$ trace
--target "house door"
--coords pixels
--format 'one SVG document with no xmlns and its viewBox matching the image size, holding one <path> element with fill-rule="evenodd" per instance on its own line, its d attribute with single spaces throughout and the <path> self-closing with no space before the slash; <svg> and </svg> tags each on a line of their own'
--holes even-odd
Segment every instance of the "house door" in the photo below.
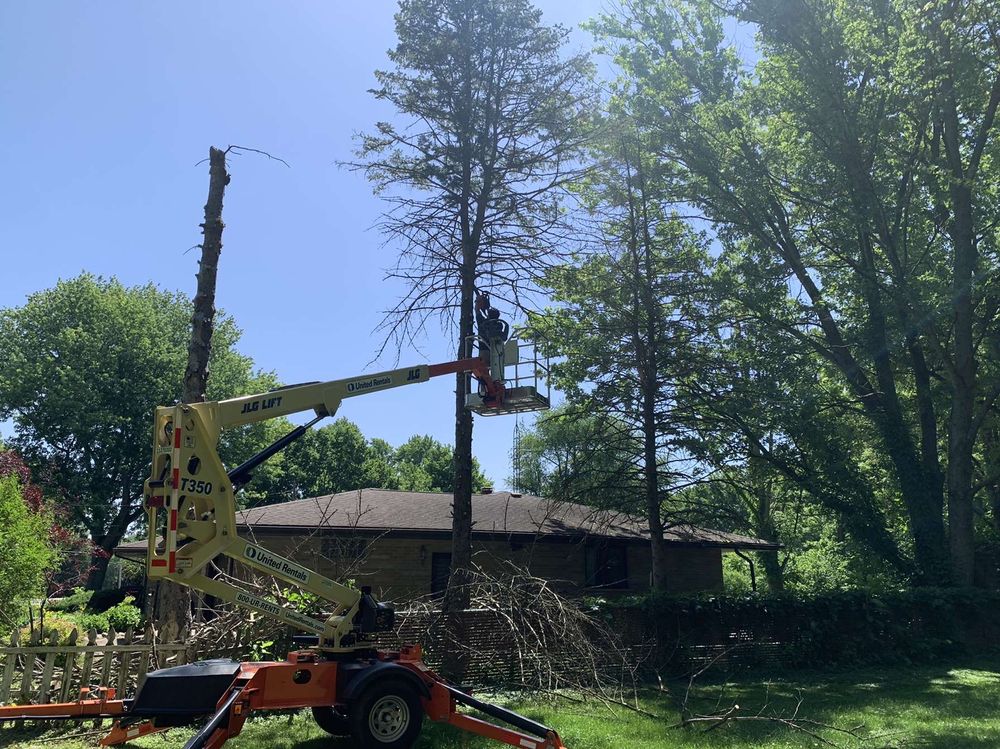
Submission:
<svg viewBox="0 0 1000 749">
<path fill-rule="evenodd" d="M 451 553 L 441 552 L 433 552 L 431 562 L 431 595 L 437 597 L 443 596 L 447 586 L 450 573 L 451 561 Z"/>
</svg>

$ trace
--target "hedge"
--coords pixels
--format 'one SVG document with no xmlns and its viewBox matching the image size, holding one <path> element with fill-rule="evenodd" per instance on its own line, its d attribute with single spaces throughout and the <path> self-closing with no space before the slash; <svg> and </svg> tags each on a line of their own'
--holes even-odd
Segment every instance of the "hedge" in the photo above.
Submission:
<svg viewBox="0 0 1000 749">
<path fill-rule="evenodd" d="M 596 610 L 612 622 L 630 646 L 653 648 L 652 663 L 661 668 L 718 658 L 720 663 L 793 667 L 924 662 L 994 649 L 1000 642 L 1000 594 L 974 589 L 923 588 L 876 595 L 859 590 L 812 596 L 791 595 L 678 597 L 655 595 L 592 602 Z"/>
</svg>

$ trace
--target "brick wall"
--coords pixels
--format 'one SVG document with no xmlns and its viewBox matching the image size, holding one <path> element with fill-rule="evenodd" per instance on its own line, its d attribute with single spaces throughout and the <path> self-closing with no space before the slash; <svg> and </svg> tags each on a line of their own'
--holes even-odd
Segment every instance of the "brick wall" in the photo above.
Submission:
<svg viewBox="0 0 1000 749">
<path fill-rule="evenodd" d="M 434 553 L 451 553 L 451 541 L 445 538 L 415 538 L 381 537 L 376 539 L 313 536 L 306 539 L 269 534 L 257 536 L 257 542 L 281 554 L 293 557 L 302 564 L 334 578 L 350 576 L 357 586 L 370 585 L 377 596 L 384 600 L 403 601 L 431 593 L 432 561 Z M 586 588 L 586 561 L 584 543 L 538 540 L 531 542 L 488 540 L 474 542 L 474 560 L 485 569 L 499 569 L 503 559 L 528 569 L 535 575 L 552 581 L 554 585 L 569 594 L 592 593 L 605 596 L 641 592 L 649 588 L 650 560 L 648 547 L 643 543 L 627 544 L 626 549 L 628 584 L 626 588 L 608 589 Z M 689 547 L 668 547 L 669 591 L 680 593 L 722 589 L 721 553 L 720 549 Z M 360 562 L 355 561 L 359 553 L 364 555 Z"/>
</svg>

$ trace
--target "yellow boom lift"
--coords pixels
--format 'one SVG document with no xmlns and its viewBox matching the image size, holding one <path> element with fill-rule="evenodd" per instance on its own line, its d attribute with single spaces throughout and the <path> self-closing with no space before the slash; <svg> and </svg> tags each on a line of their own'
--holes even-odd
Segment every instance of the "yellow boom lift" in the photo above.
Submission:
<svg viewBox="0 0 1000 749">
<path fill-rule="evenodd" d="M 481 701 L 445 681 L 423 663 L 418 644 L 387 652 L 376 647 L 374 636 L 394 626 L 393 606 L 376 601 L 368 588 L 350 588 L 237 535 L 236 493 L 261 463 L 297 439 L 321 419 L 335 414 L 343 400 L 425 381 L 436 376 L 463 372 L 479 384 L 466 405 L 483 416 L 548 408 L 549 398 L 539 390 L 548 368 L 540 361 L 520 362 L 517 341 L 506 341 L 506 332 L 480 342 L 480 357 L 433 365 L 419 365 L 331 381 L 302 384 L 228 400 L 155 408 L 151 475 L 143 487 L 149 525 L 147 579 L 166 579 L 273 618 L 308 634 L 295 640 L 303 648 L 290 653 L 285 661 L 244 663 L 227 660 L 205 661 L 151 672 L 133 700 L 117 699 L 114 690 L 100 688 L 96 699 L 86 691 L 76 703 L 0 706 L 0 720 L 114 717 L 113 729 L 100 743 L 108 746 L 178 725 L 205 722 L 184 749 L 215 749 L 240 732 L 250 711 L 311 707 L 319 726 L 333 735 L 350 735 L 358 746 L 370 749 L 408 749 L 418 737 L 424 716 L 525 749 L 565 749 L 556 731 L 508 710 Z M 205 568 L 220 554 L 320 597 L 334 609 L 323 621 L 208 576 Z M 226 470 L 217 451 L 223 430 L 309 410 L 316 416 L 233 470 Z M 508 726 L 501 726 L 458 711 L 458 705 L 469 706 Z M 514 365 L 514 379 L 505 379 L 505 370 Z M 490 306 L 480 298 L 480 312 Z"/>
</svg>

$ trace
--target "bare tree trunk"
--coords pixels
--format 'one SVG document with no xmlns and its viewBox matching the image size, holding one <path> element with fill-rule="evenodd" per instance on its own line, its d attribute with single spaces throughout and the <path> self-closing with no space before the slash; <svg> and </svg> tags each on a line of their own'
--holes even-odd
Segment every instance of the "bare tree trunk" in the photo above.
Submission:
<svg viewBox="0 0 1000 749">
<path fill-rule="evenodd" d="M 460 373 L 456 377 L 453 518 L 451 568 L 449 582 L 443 602 L 444 622 L 450 636 L 457 642 L 466 642 L 463 611 L 469 607 L 472 545 L 472 455 L 473 417 L 466 405 L 469 377 Z M 474 329 L 473 318 L 473 305 L 475 289 L 475 250 L 470 239 L 463 242 L 463 262 L 457 359 L 470 358 L 473 353 L 472 338 Z M 468 661 L 465 653 L 455 650 L 447 652 L 442 668 L 444 675 L 452 681 L 462 682 Z"/>
<path fill-rule="evenodd" d="M 222 218 L 224 191 L 230 180 L 226 167 L 226 152 L 211 146 L 209 160 L 210 183 L 203 228 L 202 254 L 199 265 L 197 291 L 194 299 L 191 337 L 181 399 L 185 403 L 204 402 L 207 383 L 212 336 L 214 325 L 216 282 L 224 225 Z M 158 627 L 157 638 L 161 643 L 183 641 L 188 635 L 191 624 L 192 594 L 190 588 L 165 580 L 157 586 L 155 593 L 155 615 Z"/>
<path fill-rule="evenodd" d="M 211 146 L 210 151 L 210 182 L 208 198 L 205 207 L 205 221 L 203 225 L 203 240 L 192 319 L 192 334 L 188 350 L 188 361 L 184 379 L 182 398 L 185 403 L 204 402 L 207 384 L 212 335 L 214 327 L 216 284 L 219 258 L 222 250 L 222 236 L 224 225 L 222 218 L 224 191 L 230 180 L 226 167 L 226 152 Z"/>
<path fill-rule="evenodd" d="M 661 511 L 658 452 L 659 424 L 657 418 L 657 402 L 661 395 L 658 371 L 660 364 L 659 336 L 660 300 L 655 297 L 653 290 L 655 271 L 653 266 L 654 240 L 650 232 L 649 202 L 642 159 L 641 144 L 637 143 L 636 159 L 632 160 L 628 143 L 622 138 L 622 154 L 631 179 L 633 173 L 639 190 L 628 189 L 629 235 L 626 243 L 632 262 L 633 341 L 642 402 L 641 429 L 643 436 L 643 480 L 647 525 L 650 536 L 651 558 L 651 583 L 653 591 L 665 591 L 668 583 L 667 564 L 667 552 L 663 536 L 664 529 Z"/>
<path fill-rule="evenodd" d="M 645 360 L 642 364 L 643 413 L 642 420 L 644 447 L 644 477 L 647 517 L 651 546 L 652 587 L 654 591 L 665 591 L 668 584 L 667 561 L 667 550 L 664 540 L 659 478 L 657 400 L 661 396 L 658 369 L 660 354 L 658 349 L 659 337 L 658 326 L 659 300 L 654 298 L 651 286 L 655 272 L 652 263 L 653 244 L 648 229 L 648 223 L 644 214 L 643 227 L 643 266 L 636 278 L 637 283 L 641 281 L 640 291 L 645 321 Z M 640 156 L 638 160 L 640 184 L 643 184 Z M 643 215 L 647 198 L 643 194 Z"/>
</svg>

